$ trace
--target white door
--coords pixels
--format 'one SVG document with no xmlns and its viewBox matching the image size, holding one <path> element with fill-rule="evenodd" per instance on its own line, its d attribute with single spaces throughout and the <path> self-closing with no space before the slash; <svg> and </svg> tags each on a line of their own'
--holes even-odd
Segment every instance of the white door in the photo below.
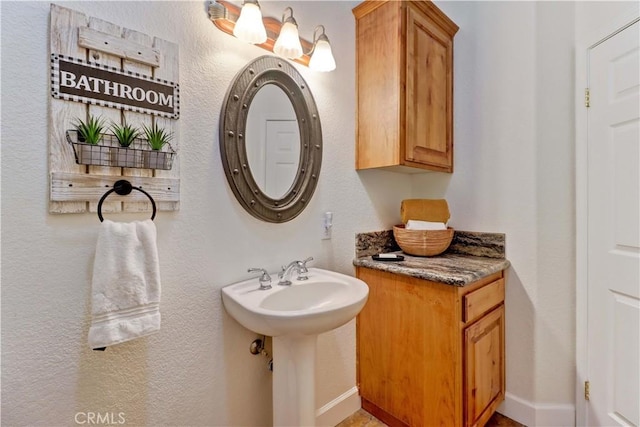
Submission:
<svg viewBox="0 0 640 427">
<path fill-rule="evenodd" d="M 266 120 L 266 145 L 265 168 L 265 194 L 273 198 L 280 198 L 285 195 L 293 184 L 298 168 L 300 153 L 300 140 L 298 124 L 296 120 Z"/>
<path fill-rule="evenodd" d="M 640 153 L 640 23 L 636 23 L 591 49 L 589 60 L 590 107 L 588 111 L 588 286 L 587 368 L 590 387 L 590 399 L 587 403 L 586 426 L 640 425 Z"/>
</svg>

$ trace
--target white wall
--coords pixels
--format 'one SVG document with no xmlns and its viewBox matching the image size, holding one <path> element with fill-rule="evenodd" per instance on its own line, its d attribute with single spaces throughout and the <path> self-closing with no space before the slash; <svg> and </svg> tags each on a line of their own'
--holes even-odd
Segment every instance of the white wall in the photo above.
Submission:
<svg viewBox="0 0 640 427">
<path fill-rule="evenodd" d="M 324 142 L 323 165 L 318 188 L 308 208 L 296 219 L 280 226 L 257 221 L 241 208 L 226 183 L 218 146 L 219 114 L 226 88 L 237 71 L 250 60 L 266 52 L 218 31 L 208 19 L 205 2 L 74 2 L 61 5 L 180 44 L 181 117 L 180 121 L 181 211 L 159 214 L 156 219 L 163 291 L 161 306 L 162 330 L 156 335 L 110 348 L 104 353 L 89 351 L 86 340 L 89 323 L 89 294 L 93 257 L 99 221 L 95 214 L 49 215 L 48 210 L 47 138 L 49 2 L 1 2 L 2 77 L 2 425 L 73 425 L 76 412 L 124 412 L 128 425 L 269 425 L 271 417 L 270 375 L 263 358 L 249 355 L 248 345 L 255 336 L 224 313 L 219 291 L 222 286 L 247 277 L 247 267 L 265 267 L 273 271 L 290 260 L 313 256 L 315 265 L 353 275 L 354 233 L 387 228 L 399 219 L 399 201 L 410 196 L 410 177 L 386 172 L 355 172 L 354 167 L 354 20 L 350 10 L 356 2 L 291 2 L 305 38 L 310 38 L 315 24 L 324 23 L 339 67 L 334 73 L 320 74 L 298 67 L 313 91 L 322 122 Z M 319 338 L 317 407 L 322 406 L 355 386 L 355 329 L 352 323 Z M 321 214 L 329 209 L 334 212 L 333 240 L 320 241 Z M 281 16 L 282 3 L 262 3 L 266 15 Z M 125 215 L 114 220 L 139 218 Z"/>
<path fill-rule="evenodd" d="M 574 52 L 573 47 L 574 25 L 574 4 L 570 2 L 539 2 L 536 8 L 537 15 L 536 54 L 537 58 L 535 87 L 536 93 L 536 196 L 537 268 L 538 272 L 536 310 L 536 389 L 535 402 L 540 403 L 573 403 L 575 373 L 575 237 L 574 90 Z"/>
<path fill-rule="evenodd" d="M 634 1 L 582 1 L 575 4 L 575 15 L 576 19 L 575 26 L 575 39 L 578 43 L 583 42 L 587 39 L 592 39 L 594 34 L 596 34 L 602 30 L 607 30 L 612 22 L 626 21 L 627 17 L 637 16 L 638 10 L 638 4 Z"/>
<path fill-rule="evenodd" d="M 574 198 L 573 75 L 574 2 L 440 2 L 440 7 L 462 27 L 455 39 L 455 170 L 453 175 L 433 173 L 413 177 L 413 192 L 416 197 L 446 197 L 450 204 L 453 226 L 465 230 L 505 232 L 507 236 L 507 257 L 511 260 L 506 291 L 507 399 L 500 411 L 528 425 L 564 425 L 573 423 L 575 355 Z M 472 14 L 464 19 L 470 9 Z"/>
</svg>

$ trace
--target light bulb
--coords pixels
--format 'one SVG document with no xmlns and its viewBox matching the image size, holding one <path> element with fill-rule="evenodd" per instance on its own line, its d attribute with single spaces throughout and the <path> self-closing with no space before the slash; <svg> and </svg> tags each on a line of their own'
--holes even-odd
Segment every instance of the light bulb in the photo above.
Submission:
<svg viewBox="0 0 640 427">
<path fill-rule="evenodd" d="M 245 2 L 243 6 L 239 17 L 234 27 L 233 34 L 239 39 L 252 44 L 263 44 L 267 39 L 267 34 L 262 19 L 262 14 L 259 6 L 257 3 L 249 2 Z"/>
<path fill-rule="evenodd" d="M 309 63 L 310 68 L 316 71 L 326 72 L 334 70 L 336 68 L 336 64 L 332 52 L 330 44 L 326 36 L 321 36 L 316 42 Z"/>
<path fill-rule="evenodd" d="M 291 18 L 282 25 L 278 39 L 277 39 L 273 49 L 274 53 L 283 57 L 291 59 L 295 59 L 302 56 L 303 52 L 299 37 L 297 26 L 292 18 Z"/>
</svg>

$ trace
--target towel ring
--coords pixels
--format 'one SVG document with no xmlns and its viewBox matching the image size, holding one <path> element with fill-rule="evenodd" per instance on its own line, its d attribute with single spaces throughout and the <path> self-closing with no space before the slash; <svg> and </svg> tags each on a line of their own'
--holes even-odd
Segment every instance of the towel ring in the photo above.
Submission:
<svg viewBox="0 0 640 427">
<path fill-rule="evenodd" d="M 141 192 L 148 197 L 152 205 L 153 212 L 152 213 L 151 220 L 155 219 L 156 211 L 156 205 L 154 199 L 147 192 L 142 189 L 138 187 L 134 187 L 129 181 L 125 180 L 119 180 L 114 183 L 113 188 L 107 191 L 101 198 L 98 203 L 97 212 L 99 218 L 102 223 L 104 220 L 102 213 L 102 205 L 104 201 L 109 195 L 115 191 L 119 195 L 129 195 L 133 189 L 137 190 Z"/>
</svg>

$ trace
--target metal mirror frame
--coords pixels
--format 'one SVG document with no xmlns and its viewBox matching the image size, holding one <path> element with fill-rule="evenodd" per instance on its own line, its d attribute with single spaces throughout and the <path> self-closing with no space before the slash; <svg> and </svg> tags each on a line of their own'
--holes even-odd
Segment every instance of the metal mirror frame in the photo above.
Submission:
<svg viewBox="0 0 640 427">
<path fill-rule="evenodd" d="M 315 190 L 319 176 L 322 158 L 322 135 L 319 114 L 311 92 L 306 82 L 296 69 L 285 60 L 272 56 L 262 56 L 250 62 L 237 74 L 227 92 L 221 112 L 219 132 L 221 158 L 227 180 L 235 196 L 245 210 L 255 217 L 268 222 L 279 223 L 290 221 L 302 212 L 310 200 Z M 247 117 L 251 103 L 257 92 L 266 84 L 275 84 L 283 90 L 291 102 L 297 118 L 300 138 L 300 159 L 297 172 L 292 186 L 282 198 L 274 199 L 265 194 L 257 184 L 249 166 L 245 141 Z"/>
</svg>

